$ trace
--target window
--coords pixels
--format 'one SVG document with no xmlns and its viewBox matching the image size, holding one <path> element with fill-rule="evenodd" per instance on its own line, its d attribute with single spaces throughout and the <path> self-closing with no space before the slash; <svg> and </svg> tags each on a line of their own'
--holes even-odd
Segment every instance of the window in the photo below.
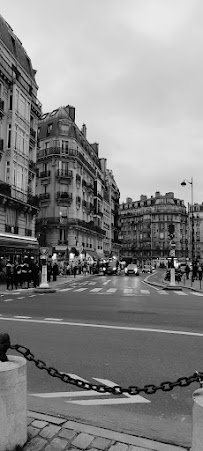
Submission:
<svg viewBox="0 0 203 451">
<path fill-rule="evenodd" d="M 7 147 L 10 148 L 11 148 L 11 124 L 9 124 L 8 127 L 8 132 Z"/>
<path fill-rule="evenodd" d="M 14 95 L 10 94 L 9 99 L 9 110 L 12 110 L 13 100 L 13 96 Z"/>
<path fill-rule="evenodd" d="M 47 129 L 47 136 L 51 133 L 53 125 L 52 124 L 48 124 Z"/>
</svg>

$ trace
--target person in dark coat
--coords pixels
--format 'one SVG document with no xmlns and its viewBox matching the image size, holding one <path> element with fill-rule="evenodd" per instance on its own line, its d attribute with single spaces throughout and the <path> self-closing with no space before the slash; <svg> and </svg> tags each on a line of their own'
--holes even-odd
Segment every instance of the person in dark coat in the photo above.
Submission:
<svg viewBox="0 0 203 451">
<path fill-rule="evenodd" d="M 48 262 L 47 267 L 47 282 L 50 282 L 51 280 L 52 270 L 52 266 L 50 262 Z"/>
<path fill-rule="evenodd" d="M 186 276 L 187 279 L 189 279 L 190 268 L 188 264 L 187 264 L 185 268 Z"/>
<path fill-rule="evenodd" d="M 52 272 L 53 274 L 53 281 L 56 281 L 57 280 L 58 270 L 58 266 L 56 262 L 55 262 L 53 266 Z"/>
<path fill-rule="evenodd" d="M 7 290 L 9 290 L 10 285 L 12 290 L 13 288 L 13 266 L 9 260 L 6 265 L 6 276 Z"/>
</svg>

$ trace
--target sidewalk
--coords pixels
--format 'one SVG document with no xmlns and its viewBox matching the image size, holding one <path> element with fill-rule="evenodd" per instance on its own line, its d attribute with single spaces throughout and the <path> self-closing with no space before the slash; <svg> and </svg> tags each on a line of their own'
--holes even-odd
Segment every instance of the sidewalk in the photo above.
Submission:
<svg viewBox="0 0 203 451">
<path fill-rule="evenodd" d="M 83 275 L 82 273 L 81 275 L 77 275 L 74 279 L 74 276 L 72 275 L 61 276 L 57 276 L 57 281 L 55 282 L 52 281 L 48 283 L 50 287 L 57 288 L 64 284 L 72 282 L 74 280 L 76 281 L 84 278 L 88 278 L 91 274 Z M 20 292 L 31 292 L 36 289 L 33 287 L 26 289 L 28 288 L 20 288 L 11 290 L 7 290 L 6 288 L 6 284 L 0 284 L 0 294 Z"/>
<path fill-rule="evenodd" d="M 142 438 L 123 433 L 119 433 L 111 430 L 88 425 L 83 423 L 80 423 L 62 418 L 55 417 L 34 412 L 28 411 L 28 440 L 26 444 L 23 448 L 24 451 L 59 451 L 63 450 L 78 451 L 82 450 L 95 451 L 99 450 L 104 451 L 185 451 L 190 449 L 183 447 Z"/>
<path fill-rule="evenodd" d="M 164 281 L 164 278 L 166 270 L 157 270 L 152 274 L 148 275 L 145 280 L 146 283 L 159 287 L 163 289 L 167 286 L 169 282 Z M 193 290 L 194 291 L 203 292 L 203 281 L 201 281 L 201 289 L 200 286 L 200 282 L 199 280 L 195 280 L 191 284 L 191 278 L 187 280 L 185 275 L 183 275 L 182 278 L 181 282 L 176 282 L 177 287 L 179 287 Z"/>
</svg>

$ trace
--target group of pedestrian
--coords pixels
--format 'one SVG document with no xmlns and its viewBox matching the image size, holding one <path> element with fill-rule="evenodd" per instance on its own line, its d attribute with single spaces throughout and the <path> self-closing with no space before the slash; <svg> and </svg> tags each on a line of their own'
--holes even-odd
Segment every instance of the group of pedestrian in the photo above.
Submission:
<svg viewBox="0 0 203 451">
<path fill-rule="evenodd" d="M 34 257 L 31 257 L 30 260 L 26 259 L 21 263 L 16 261 L 13 265 L 10 260 L 7 263 L 5 268 L 6 274 L 6 280 L 7 290 L 12 289 L 15 287 L 16 289 L 21 288 L 29 288 L 32 282 L 35 289 L 39 284 L 39 268 L 38 264 L 34 261 Z"/>
<path fill-rule="evenodd" d="M 55 262 L 52 267 L 52 264 L 49 262 L 48 261 L 47 268 L 47 282 L 50 282 L 51 280 L 52 275 L 53 277 L 53 281 L 57 281 L 57 276 L 59 275 L 59 271 L 58 266 L 56 262 Z"/>
</svg>

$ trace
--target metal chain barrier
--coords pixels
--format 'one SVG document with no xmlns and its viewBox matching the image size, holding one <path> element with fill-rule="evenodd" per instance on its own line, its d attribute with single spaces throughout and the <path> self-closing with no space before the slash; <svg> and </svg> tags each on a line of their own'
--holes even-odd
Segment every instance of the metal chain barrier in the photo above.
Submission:
<svg viewBox="0 0 203 451">
<path fill-rule="evenodd" d="M 30 349 L 18 344 L 10 345 L 9 348 L 14 350 L 23 355 L 24 358 L 29 361 L 34 363 L 39 370 L 46 370 L 50 376 L 55 377 L 68 384 L 71 384 L 86 390 L 93 390 L 100 393 L 107 393 L 115 395 L 121 395 L 126 393 L 130 395 L 136 395 L 142 392 L 149 395 L 156 393 L 159 389 L 165 392 L 171 391 L 174 387 L 185 387 L 189 386 L 192 382 L 199 382 L 200 384 L 203 379 L 203 372 L 196 372 L 191 376 L 178 378 L 175 382 L 167 381 L 163 382 L 157 386 L 153 384 L 147 385 L 143 387 L 134 386 L 130 386 L 127 388 L 123 388 L 120 386 L 108 387 L 104 385 L 100 385 L 94 384 L 70 377 L 68 374 L 59 372 L 58 370 L 53 367 L 48 367 L 44 361 L 35 358 Z"/>
</svg>

